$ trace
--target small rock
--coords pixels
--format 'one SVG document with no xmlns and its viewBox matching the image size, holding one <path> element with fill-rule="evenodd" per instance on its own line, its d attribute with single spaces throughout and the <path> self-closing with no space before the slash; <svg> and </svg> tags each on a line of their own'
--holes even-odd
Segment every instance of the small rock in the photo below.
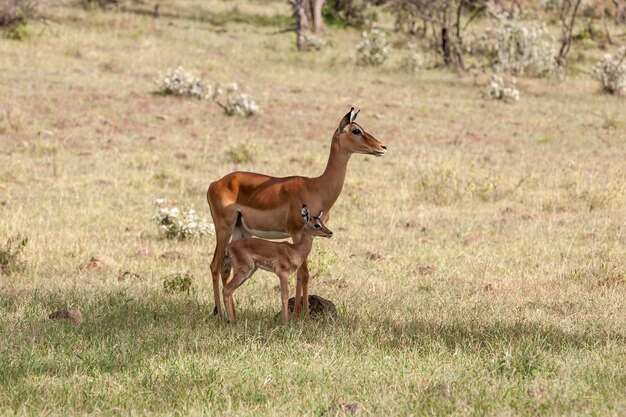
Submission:
<svg viewBox="0 0 626 417">
<path fill-rule="evenodd" d="M 118 263 L 111 257 L 106 255 L 96 255 L 91 258 L 89 262 L 88 261 L 84 268 L 93 269 L 100 269 L 104 267 L 119 267 Z"/>
<path fill-rule="evenodd" d="M 49 314 L 49 319 L 54 320 L 69 320 L 76 324 L 80 324 L 83 320 L 82 314 L 78 308 L 74 307 L 70 307 L 62 310 L 59 310 Z"/>
<path fill-rule="evenodd" d="M 369 260 L 376 261 L 380 260 L 384 258 L 383 255 L 377 253 L 371 252 L 367 252 L 366 255 Z"/>
<path fill-rule="evenodd" d="M 135 279 L 140 277 L 140 275 L 139 274 L 128 271 L 121 271 L 118 275 L 118 281 L 125 281 L 129 279 Z"/>
<path fill-rule="evenodd" d="M 436 394 L 444 398 L 449 399 L 452 397 L 452 394 L 450 386 L 442 382 L 440 382 L 430 386 L 427 390 L 428 392 Z"/>
<path fill-rule="evenodd" d="M 142 258 L 150 256 L 150 251 L 146 249 L 139 249 L 134 253 L 134 257 L 138 258 Z"/>
<path fill-rule="evenodd" d="M 419 265 L 417 268 L 420 275 L 429 276 L 429 275 L 433 275 L 436 271 L 435 267 L 434 267 L 430 265 L 422 264 L 424 265 Z"/>
<path fill-rule="evenodd" d="M 322 412 L 321 416 L 331 416 L 352 415 L 356 415 L 360 413 L 363 409 L 361 405 L 355 402 L 353 403 L 342 403 L 328 407 L 327 409 Z"/>
<path fill-rule="evenodd" d="M 159 258 L 169 260 L 177 260 L 186 258 L 186 256 L 184 253 L 177 251 L 166 251 L 159 256 Z"/>
<path fill-rule="evenodd" d="M 309 316 L 316 319 L 321 318 L 336 320 L 337 318 L 337 312 L 336 307 L 333 302 L 320 296 L 316 295 L 309 295 L 308 299 L 309 301 Z M 293 313 L 295 302 L 295 297 L 291 297 L 288 301 L 288 309 L 290 313 Z M 281 316 L 280 311 L 276 316 L 278 320 Z"/>
<path fill-rule="evenodd" d="M 482 240 L 482 238 L 478 236 L 472 236 L 463 240 L 463 244 L 466 246 L 468 246 L 476 244 L 481 242 Z"/>
</svg>

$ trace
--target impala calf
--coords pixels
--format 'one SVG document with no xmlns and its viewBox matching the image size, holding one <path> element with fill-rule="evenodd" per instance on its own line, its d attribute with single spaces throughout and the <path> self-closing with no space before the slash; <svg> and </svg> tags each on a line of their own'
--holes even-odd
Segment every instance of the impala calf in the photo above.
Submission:
<svg viewBox="0 0 626 417">
<path fill-rule="evenodd" d="M 279 277 L 282 305 L 283 324 L 288 324 L 288 302 L 289 296 L 288 279 L 305 261 L 311 250 L 314 237 L 319 236 L 330 238 L 334 234 L 324 224 L 322 220 L 324 212 L 320 211 L 316 217 L 311 218 L 309 208 L 303 204 L 301 211 L 301 215 L 305 222 L 300 235 L 300 240 L 295 244 L 284 242 L 271 242 L 266 240 L 248 237 L 231 242 L 226 248 L 225 261 L 222 267 L 222 274 L 227 275 L 232 265 L 233 277 L 223 288 L 223 298 L 229 323 L 234 323 L 235 317 L 232 295 L 235 290 L 255 273 L 258 268 L 275 273 Z"/>
</svg>

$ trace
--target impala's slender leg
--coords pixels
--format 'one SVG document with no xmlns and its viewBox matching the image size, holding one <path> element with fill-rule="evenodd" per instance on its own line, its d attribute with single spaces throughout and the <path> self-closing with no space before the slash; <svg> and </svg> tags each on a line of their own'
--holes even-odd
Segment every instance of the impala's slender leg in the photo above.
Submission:
<svg viewBox="0 0 626 417">
<path fill-rule="evenodd" d="M 294 313 L 295 317 L 300 317 L 302 306 L 303 297 L 302 299 L 303 286 L 304 282 L 308 283 L 309 274 L 307 266 L 306 259 L 302 264 L 297 270 L 296 293 L 294 303 Z M 307 304 L 304 304 L 308 307 L 308 299 L 303 301 Z M 305 309 L 305 318 L 308 313 Z"/>
<path fill-rule="evenodd" d="M 223 293 L 224 302 L 226 311 L 227 319 L 230 324 L 234 324 L 235 320 L 235 314 L 233 300 L 232 296 L 235 290 L 252 275 L 257 271 L 253 264 L 252 266 L 247 266 L 236 269 L 232 279 L 224 286 Z"/>
<path fill-rule="evenodd" d="M 302 275 L 302 299 L 304 316 L 305 320 L 309 315 L 309 310 L 308 289 L 309 277 L 310 277 L 307 265 L 307 261 L 306 257 L 303 263 L 304 272 Z"/>
<path fill-rule="evenodd" d="M 222 317 L 219 282 L 220 278 L 220 272 L 224 258 L 226 247 L 231 237 L 233 224 L 226 224 L 216 230 L 216 246 L 210 268 L 211 270 L 215 303 L 214 314 Z"/>
<path fill-rule="evenodd" d="M 290 275 L 286 274 L 279 275 L 280 283 L 281 296 L 282 306 L 282 313 L 283 323 L 285 326 L 288 325 L 289 318 L 288 305 L 289 294 L 288 281 L 289 276 Z"/>
</svg>

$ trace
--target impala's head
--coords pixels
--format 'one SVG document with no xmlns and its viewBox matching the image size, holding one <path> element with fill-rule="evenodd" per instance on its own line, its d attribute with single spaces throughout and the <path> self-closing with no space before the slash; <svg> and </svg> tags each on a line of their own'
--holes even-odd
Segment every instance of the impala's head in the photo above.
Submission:
<svg viewBox="0 0 626 417">
<path fill-rule="evenodd" d="M 355 112 L 353 108 L 348 112 L 340 122 L 333 139 L 338 141 L 342 150 L 346 150 L 351 153 L 371 154 L 379 157 L 384 155 L 387 151 L 386 146 L 373 136 L 365 131 L 360 125 L 355 122 L 357 116 L 360 110 Z"/>
<path fill-rule="evenodd" d="M 322 219 L 324 212 L 322 209 L 317 216 L 312 217 L 308 206 L 304 204 L 301 210 L 301 214 L 306 223 L 305 228 L 314 236 L 319 236 L 329 238 L 333 237 L 333 232 L 326 227 L 323 222 Z"/>
</svg>

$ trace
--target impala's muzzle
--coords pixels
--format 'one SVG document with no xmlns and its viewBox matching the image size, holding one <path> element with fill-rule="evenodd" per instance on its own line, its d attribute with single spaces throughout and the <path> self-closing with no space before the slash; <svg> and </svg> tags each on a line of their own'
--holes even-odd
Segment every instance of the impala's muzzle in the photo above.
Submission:
<svg viewBox="0 0 626 417">
<path fill-rule="evenodd" d="M 385 155 L 387 151 L 387 147 L 385 145 L 381 145 L 382 150 L 378 150 L 373 152 L 374 155 L 378 157 L 381 157 Z"/>
</svg>

